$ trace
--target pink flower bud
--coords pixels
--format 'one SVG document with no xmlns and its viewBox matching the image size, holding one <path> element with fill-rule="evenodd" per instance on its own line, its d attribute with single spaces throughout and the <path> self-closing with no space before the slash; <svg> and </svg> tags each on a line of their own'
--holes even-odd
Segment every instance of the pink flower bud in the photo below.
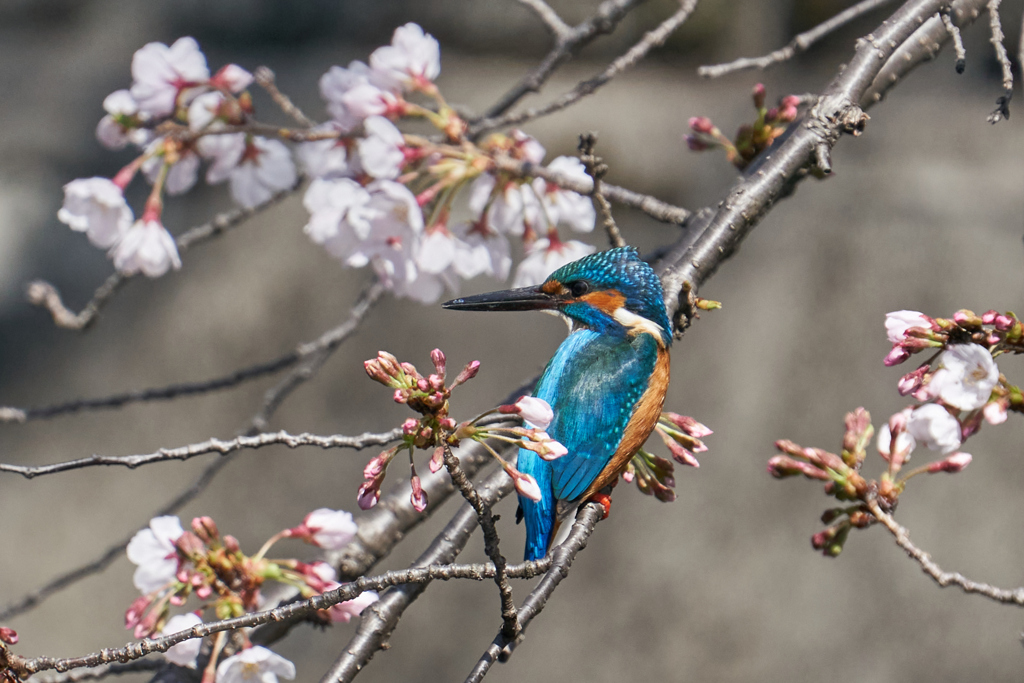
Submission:
<svg viewBox="0 0 1024 683">
<path fill-rule="evenodd" d="M 431 374 L 427 379 L 429 385 L 431 390 L 438 391 L 442 391 L 445 387 L 444 381 L 441 375 L 435 374 Z"/>
<path fill-rule="evenodd" d="M 987 403 L 983 409 L 984 418 L 990 423 L 988 424 L 997 425 L 1006 421 L 1007 417 L 1007 405 L 1003 400 L 998 400 Z"/>
<path fill-rule="evenodd" d="M 702 438 L 712 434 L 714 432 L 701 423 L 690 417 L 670 412 L 665 412 L 662 416 L 671 422 L 689 435 L 696 438 Z"/>
<path fill-rule="evenodd" d="M 993 332 L 986 337 L 986 341 L 989 346 L 993 346 L 1001 342 L 1002 340 L 1001 336 L 997 333 Z"/>
<path fill-rule="evenodd" d="M 238 541 L 234 536 L 230 535 L 225 535 L 223 538 L 224 547 L 227 552 L 233 554 L 240 552 L 240 545 Z"/>
<path fill-rule="evenodd" d="M 1015 322 L 1013 317 L 1005 315 L 997 315 L 994 321 L 994 325 L 997 330 L 1004 331 L 1009 330 Z"/>
<path fill-rule="evenodd" d="M 547 429 L 553 419 L 553 411 L 550 405 L 542 399 L 530 396 L 522 396 L 511 406 L 500 406 L 499 411 L 503 413 L 518 414 L 530 425 L 541 430 Z"/>
<path fill-rule="evenodd" d="M 413 475 L 411 479 L 411 502 L 414 509 L 418 512 L 422 512 L 426 509 L 428 501 L 425 493 L 422 488 L 420 477 Z"/>
<path fill-rule="evenodd" d="M 634 482 L 635 474 L 632 469 L 629 469 L 621 474 L 622 478 L 625 482 L 630 483 Z"/>
<path fill-rule="evenodd" d="M 898 391 L 901 396 L 905 396 L 913 393 L 922 387 L 924 375 L 929 371 L 929 365 L 925 364 L 916 370 L 906 374 L 898 381 Z"/>
<path fill-rule="evenodd" d="M 431 351 L 430 356 L 435 368 L 436 374 L 443 378 L 445 377 L 446 371 L 446 358 L 444 353 L 439 349 L 435 349 Z"/>
<path fill-rule="evenodd" d="M 380 497 L 379 484 L 379 480 L 365 481 L 360 487 L 357 494 L 357 503 L 360 509 L 367 510 L 375 506 Z"/>
<path fill-rule="evenodd" d="M 207 551 L 205 544 L 194 534 L 190 532 L 184 532 L 175 543 L 176 548 L 181 555 L 191 558 L 205 555 Z"/>
<path fill-rule="evenodd" d="M 982 314 L 982 322 L 985 324 L 993 324 L 996 318 L 1000 314 L 994 310 L 990 310 Z"/>
<path fill-rule="evenodd" d="M 694 135 L 685 135 L 684 139 L 689 149 L 696 152 L 706 151 L 710 146 L 707 142 Z"/>
<path fill-rule="evenodd" d="M 885 358 L 884 363 L 885 366 L 890 367 L 901 363 L 908 359 L 911 354 L 900 344 L 896 344 Z"/>
<path fill-rule="evenodd" d="M 708 117 L 690 117 L 688 124 L 690 129 L 696 133 L 703 133 L 707 134 L 712 132 L 714 125 Z"/>
<path fill-rule="evenodd" d="M 963 470 L 971 463 L 972 459 L 971 454 L 960 452 L 955 452 L 942 461 L 933 462 L 929 464 L 927 470 L 930 473 L 944 472 L 951 473 L 957 473 Z"/>
<path fill-rule="evenodd" d="M 406 391 L 401 389 L 396 389 L 393 396 L 395 402 L 402 404 L 406 403 L 408 399 L 407 398 Z"/>
<path fill-rule="evenodd" d="M 221 68 L 210 80 L 211 85 L 218 88 L 223 88 L 233 93 L 239 93 L 247 88 L 253 82 L 253 77 L 251 73 L 236 64 L 228 64 Z"/>
<path fill-rule="evenodd" d="M 143 614 L 152 602 L 152 598 L 148 595 L 144 595 L 135 599 L 131 604 L 125 614 L 125 629 L 132 629 L 140 623 Z"/>
<path fill-rule="evenodd" d="M 673 459 L 681 464 L 694 467 L 699 468 L 700 464 L 690 451 L 671 440 L 665 440 L 666 445 L 668 446 L 672 455 Z"/>
<path fill-rule="evenodd" d="M 195 588 L 195 593 L 198 598 L 202 600 L 208 599 L 213 593 L 212 588 L 208 585 L 203 585 Z"/>
<path fill-rule="evenodd" d="M 539 503 L 542 499 L 542 493 L 536 480 L 530 475 L 521 473 L 515 470 L 510 470 L 506 470 L 513 478 L 516 490 L 520 495 Z"/>
<path fill-rule="evenodd" d="M 219 531 L 213 519 L 207 516 L 193 518 L 192 523 L 192 528 L 195 534 L 202 540 L 208 543 L 219 537 Z"/>
<path fill-rule="evenodd" d="M 403 422 L 402 429 L 404 435 L 409 436 L 415 433 L 419 426 L 419 422 L 414 418 L 409 418 Z"/>
<path fill-rule="evenodd" d="M 15 645 L 18 641 L 18 635 L 16 631 L 7 627 L 0 627 L 0 641 L 10 645 Z"/>
<path fill-rule="evenodd" d="M 400 365 L 402 371 L 408 376 L 413 379 L 418 380 L 422 378 L 415 366 L 410 363 L 406 362 L 402 362 Z"/>
<path fill-rule="evenodd" d="M 783 478 L 798 475 L 803 475 L 809 478 L 824 480 L 829 480 L 829 476 L 822 470 L 808 463 L 800 461 L 785 455 L 778 455 L 770 458 L 767 464 L 767 472 L 776 478 Z"/>
<path fill-rule="evenodd" d="M 435 449 L 429 462 L 429 468 L 432 473 L 435 473 L 439 471 L 443 468 L 443 460 L 444 450 L 442 446 Z"/>
<path fill-rule="evenodd" d="M 763 83 L 757 83 L 753 88 L 752 95 L 754 104 L 757 109 L 764 108 L 766 89 Z"/>
<path fill-rule="evenodd" d="M 456 428 L 456 422 L 451 418 L 446 417 L 439 421 L 439 426 L 446 431 L 451 432 Z"/>
<path fill-rule="evenodd" d="M 419 390 L 425 392 L 430 390 L 431 388 L 429 384 L 426 379 L 421 378 L 417 380 L 416 386 Z"/>
<path fill-rule="evenodd" d="M 478 374 L 481 364 L 479 361 L 474 360 L 467 364 L 455 379 L 451 386 L 453 388 L 473 378 Z"/>
<path fill-rule="evenodd" d="M 980 428 L 984 418 L 983 413 L 975 413 L 961 423 L 961 442 L 964 441 L 978 431 Z"/>
<path fill-rule="evenodd" d="M 386 470 L 386 468 L 393 456 L 393 451 L 389 449 L 371 459 L 364 468 L 364 479 L 369 480 L 375 479 L 381 477 Z"/>
<path fill-rule="evenodd" d="M 184 605 L 186 601 L 185 597 L 179 594 L 174 594 L 169 599 L 170 604 L 176 606 L 180 606 Z"/>
</svg>

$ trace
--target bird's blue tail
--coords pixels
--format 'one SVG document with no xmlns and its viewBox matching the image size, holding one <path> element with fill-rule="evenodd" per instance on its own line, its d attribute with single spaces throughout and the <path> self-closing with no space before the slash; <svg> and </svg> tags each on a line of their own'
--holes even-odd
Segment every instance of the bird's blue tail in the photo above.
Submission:
<svg viewBox="0 0 1024 683">
<path fill-rule="evenodd" d="M 525 561 L 539 560 L 547 554 L 555 524 L 555 501 L 552 491 L 551 466 L 532 451 L 520 448 L 516 467 L 520 472 L 534 476 L 542 493 L 542 500 L 538 502 L 519 496 L 527 533 L 526 540 Z"/>
</svg>

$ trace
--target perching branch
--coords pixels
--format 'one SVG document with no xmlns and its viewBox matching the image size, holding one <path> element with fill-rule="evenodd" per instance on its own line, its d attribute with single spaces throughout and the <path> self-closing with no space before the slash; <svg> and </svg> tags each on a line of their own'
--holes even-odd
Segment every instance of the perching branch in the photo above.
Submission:
<svg viewBox="0 0 1024 683">
<path fill-rule="evenodd" d="M 454 484 L 465 499 L 473 508 L 484 537 L 485 551 L 496 569 L 494 578 L 499 590 L 503 623 L 502 633 L 509 638 L 514 638 L 520 630 L 512 589 L 505 571 L 507 563 L 499 548 L 500 541 L 495 526 L 495 520 L 490 507 L 483 499 L 460 466 L 458 459 L 454 456 L 447 442 L 447 434 L 442 432 L 441 437 L 444 464 Z"/>
<path fill-rule="evenodd" d="M 587 503 L 579 509 L 576 519 L 567 539 L 548 554 L 551 559 L 551 567 L 537 586 L 527 598 L 520 610 L 520 627 L 524 631 L 533 618 L 542 610 L 557 586 L 568 574 L 568 570 L 576 556 L 587 544 L 589 538 L 597 524 L 603 518 L 605 511 L 599 503 Z M 494 641 L 485 652 L 466 680 L 466 683 L 479 683 L 487 673 L 495 661 L 507 661 L 517 642 L 521 642 L 523 634 L 516 640 L 505 639 L 504 633 L 500 632 Z"/>
<path fill-rule="evenodd" d="M 517 125 L 564 109 L 597 90 L 618 75 L 634 66 L 647 55 L 650 50 L 663 44 L 671 34 L 687 20 L 697 4 L 697 0 L 680 0 L 680 9 L 653 30 L 646 33 L 640 41 L 624 54 L 615 60 L 601 73 L 587 80 L 581 82 L 575 87 L 552 102 L 542 107 L 528 109 L 520 113 L 482 119 L 470 125 L 467 133 L 471 140 L 489 130 Z"/>
<path fill-rule="evenodd" d="M 946 572 L 932 560 L 930 555 L 913 544 L 910 539 L 908 530 L 900 525 L 887 513 L 881 509 L 877 499 L 869 499 L 867 504 L 875 518 L 890 531 L 899 547 L 905 550 L 909 556 L 920 564 L 923 572 L 927 574 L 942 588 L 952 585 L 960 587 L 967 594 L 976 593 L 1000 603 L 1024 606 L 1024 587 L 1011 590 L 998 588 L 988 584 L 973 581 L 956 572 Z"/>
<path fill-rule="evenodd" d="M 738 71 L 750 69 L 764 69 L 774 64 L 786 61 L 805 51 L 822 38 L 848 24 L 857 18 L 881 6 L 891 3 L 894 0 L 862 0 L 862 1 L 837 14 L 828 20 L 797 36 L 786 46 L 761 57 L 753 58 L 740 58 L 728 63 L 699 67 L 698 74 L 703 77 L 716 78 Z"/>
<path fill-rule="evenodd" d="M 56 288 L 50 283 L 40 280 L 31 282 L 26 290 L 29 303 L 47 309 L 57 326 L 69 329 L 86 330 L 95 320 L 99 312 L 122 285 L 135 276 L 114 272 L 95 292 L 92 298 L 80 312 L 75 313 L 65 306 Z M 240 207 L 219 214 L 207 223 L 194 227 L 176 237 L 175 242 L 179 252 L 185 251 L 194 244 L 201 243 L 218 236 L 278 203 L 295 192 L 301 184 L 301 177 L 296 185 L 273 195 L 267 202 L 251 208 Z"/>
<path fill-rule="evenodd" d="M 537 92 L 557 68 L 599 35 L 611 33 L 624 16 L 645 0 L 605 0 L 599 7 L 595 15 L 572 28 L 571 32 L 557 37 L 556 44 L 539 65 L 530 72 L 486 111 L 481 120 L 491 119 L 502 115 L 528 93 Z"/>
<path fill-rule="evenodd" d="M 402 434 L 401 427 L 382 433 L 364 433 L 357 436 L 344 436 L 340 435 L 322 436 L 306 433 L 295 435 L 282 431 L 251 436 L 242 436 L 226 441 L 215 438 L 206 441 L 177 448 L 162 448 L 154 453 L 124 456 L 94 456 L 42 466 L 25 466 L 0 463 L 0 472 L 19 474 L 29 479 L 39 476 L 94 466 L 122 466 L 132 469 L 144 465 L 175 460 L 184 461 L 196 456 L 211 453 L 227 454 L 245 449 L 257 449 L 272 445 L 284 445 L 290 448 L 306 446 L 317 446 L 324 449 L 345 448 L 360 450 L 370 446 L 385 445 L 400 438 Z"/>
<path fill-rule="evenodd" d="M 166 664 L 162 659 L 139 660 L 125 663 L 108 664 L 86 669 L 77 669 L 62 673 L 49 672 L 33 677 L 33 683 L 77 683 L 81 681 L 101 680 L 111 676 L 145 672 L 154 672 L 159 670 Z"/>
</svg>

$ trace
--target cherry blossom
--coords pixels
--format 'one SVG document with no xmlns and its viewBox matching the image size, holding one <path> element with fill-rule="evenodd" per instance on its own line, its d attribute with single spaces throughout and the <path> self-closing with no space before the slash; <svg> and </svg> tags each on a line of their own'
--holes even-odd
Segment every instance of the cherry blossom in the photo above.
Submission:
<svg viewBox="0 0 1024 683">
<path fill-rule="evenodd" d="M 376 81 L 375 75 L 367 64 L 359 61 L 352 61 L 347 68 L 333 65 L 319 80 L 320 94 L 327 104 L 328 111 L 341 130 L 346 133 L 355 129 L 369 115 L 386 113 L 389 103 L 395 103 L 394 95 L 384 92 Z M 350 91 L 356 91 L 350 97 Z"/>
<path fill-rule="evenodd" d="M 511 134 L 514 144 L 511 154 L 514 158 L 521 159 L 534 164 L 539 164 L 543 161 L 546 151 L 542 144 L 535 138 L 518 129 L 513 129 Z"/>
<path fill-rule="evenodd" d="M 338 603 L 329 608 L 327 612 L 332 622 L 337 623 L 348 623 L 352 618 L 360 615 L 366 608 L 379 600 L 379 596 L 377 592 L 371 590 L 363 592 L 351 600 Z M 330 583 L 325 586 L 325 591 L 333 590 L 340 587 L 341 583 Z"/>
<path fill-rule="evenodd" d="M 983 410 L 983 414 L 986 420 L 993 425 L 997 425 L 1006 421 L 1008 415 L 1007 408 L 1007 404 L 1002 400 L 993 401 L 985 405 Z"/>
<path fill-rule="evenodd" d="M 169 648 L 165 653 L 165 658 L 172 663 L 181 666 L 194 669 L 196 665 L 196 660 L 200 652 L 202 644 L 202 638 L 193 638 L 179 643 Z M 175 615 L 168 620 L 161 632 L 161 636 L 169 635 L 190 629 L 203 623 L 201 618 L 193 612 L 180 615 Z"/>
<path fill-rule="evenodd" d="M 938 360 L 938 368 L 932 377 L 927 388 L 929 395 L 938 396 L 944 403 L 962 410 L 974 410 L 982 407 L 987 403 L 993 389 L 999 381 L 999 370 L 990 353 L 986 348 L 975 344 L 957 344 L 951 346 L 941 354 Z"/>
<path fill-rule="evenodd" d="M 132 74 L 134 81 L 129 92 L 138 104 L 141 113 L 155 117 L 171 116 L 179 102 L 178 98 L 185 91 L 209 81 L 209 72 L 205 57 L 192 37 L 182 37 L 170 46 L 157 42 L 149 43 L 134 53 L 132 64 Z"/>
<path fill-rule="evenodd" d="M 158 219 L 148 219 L 144 217 L 129 228 L 110 252 L 117 270 L 127 275 L 131 275 L 140 272 L 151 278 L 162 276 L 170 269 L 180 269 L 181 263 L 174 239 Z"/>
<path fill-rule="evenodd" d="M 175 541 L 184 533 L 179 520 L 176 516 L 160 516 L 152 519 L 148 528 L 142 529 L 133 536 L 126 549 L 128 559 L 138 566 L 133 577 L 134 586 L 144 595 L 159 589 L 174 579 L 178 566 Z"/>
<path fill-rule="evenodd" d="M 378 216 L 378 210 L 371 206 L 372 196 L 364 187 L 349 178 L 328 180 L 319 178 L 312 181 L 304 197 L 304 205 L 311 215 L 304 231 L 315 242 L 324 246 L 332 256 L 347 262 L 352 267 L 363 267 L 370 260 L 362 255 L 352 262 L 348 262 L 358 244 L 369 237 L 371 229 L 370 221 Z"/>
<path fill-rule="evenodd" d="M 254 78 L 250 72 L 243 68 L 235 64 L 228 64 L 221 68 L 217 72 L 209 81 L 210 85 L 217 88 L 222 88 L 234 94 L 240 93 L 247 88 L 253 82 Z"/>
<path fill-rule="evenodd" d="M 119 185 L 107 178 L 96 177 L 85 179 L 76 179 L 64 186 L 65 197 L 62 208 L 57 213 L 58 219 L 76 231 L 85 232 L 91 243 L 100 248 L 108 248 L 115 244 L 130 228 L 134 219 L 134 215 L 124 198 L 122 189 Z"/>
<path fill-rule="evenodd" d="M 947 454 L 957 450 L 961 443 L 961 428 L 959 423 L 945 408 L 940 405 L 932 403 L 918 407 L 912 412 L 907 425 L 907 431 L 920 443 L 924 444 L 927 448 Z"/>
<path fill-rule="evenodd" d="M 446 291 L 458 292 L 458 279 L 454 272 L 450 269 L 434 274 L 417 269 L 411 261 L 399 262 L 393 259 L 378 259 L 373 263 L 377 274 L 396 296 L 407 298 L 426 304 L 436 303 Z"/>
<path fill-rule="evenodd" d="M 551 407 L 545 400 L 531 396 L 521 396 L 513 405 L 516 411 L 531 427 L 542 430 L 546 430 L 553 419 L 553 411 Z"/>
<path fill-rule="evenodd" d="M 486 213 L 486 225 L 499 232 L 515 235 L 523 235 L 527 225 L 533 228 L 539 227 L 542 210 L 541 203 L 531 186 L 523 185 L 511 180 L 503 179 L 501 185 L 496 188 L 497 180 L 492 174 L 482 174 L 470 186 L 469 207 L 478 220 Z"/>
<path fill-rule="evenodd" d="M 541 238 L 534 242 L 529 249 L 528 254 L 522 261 L 517 269 L 513 284 L 516 288 L 539 284 L 545 280 L 550 274 L 562 266 L 583 257 L 596 251 L 595 247 L 576 241 L 563 242 L 557 239 Z"/>
<path fill-rule="evenodd" d="M 197 179 L 200 162 L 200 158 L 190 146 L 176 150 L 177 160 L 169 166 L 164 184 L 164 188 L 169 195 L 179 195 L 185 193 L 193 187 Z M 142 162 L 142 171 L 151 183 L 155 183 L 162 171 L 163 167 L 167 162 L 165 155 L 166 141 L 162 138 L 156 138 L 147 147 L 146 154 L 150 155 Z"/>
<path fill-rule="evenodd" d="M 345 139 L 325 139 L 301 143 L 296 148 L 296 155 L 301 166 L 307 175 L 313 178 L 329 178 L 356 177 L 361 171 L 357 154 L 349 155 Z M 340 127 L 334 122 L 329 122 L 314 129 L 316 131 L 340 131 Z"/>
<path fill-rule="evenodd" d="M 278 192 L 292 187 L 297 179 L 297 172 L 289 149 L 279 141 L 240 133 L 224 135 L 206 135 L 197 142 L 202 155 L 214 160 L 206 175 L 207 182 L 214 184 L 230 179 L 232 197 L 239 205 L 251 208 L 267 202 Z"/>
<path fill-rule="evenodd" d="M 542 499 L 542 493 L 536 479 L 530 475 L 513 470 L 505 469 L 513 479 L 515 488 L 518 493 L 531 500 L 538 502 Z"/>
<path fill-rule="evenodd" d="M 906 431 L 901 431 L 896 438 L 896 449 L 898 453 L 902 454 L 902 461 L 908 460 L 910 454 L 916 447 L 916 441 L 914 437 Z M 884 425 L 879 431 L 877 439 L 877 448 L 880 454 L 888 460 L 891 456 L 892 438 L 892 433 L 889 425 Z"/>
<path fill-rule="evenodd" d="M 289 536 L 302 539 L 308 543 L 329 550 L 337 550 L 342 548 L 352 540 L 359 529 L 350 513 L 324 508 L 320 508 L 308 514 L 299 526 L 289 530 Z"/>
<path fill-rule="evenodd" d="M 423 272 L 434 275 L 443 272 L 451 266 L 456 256 L 457 250 L 457 240 L 445 228 L 438 226 L 427 233 L 420 241 L 416 256 L 416 264 Z"/>
<path fill-rule="evenodd" d="M 919 311 L 902 310 L 891 312 L 886 314 L 885 326 L 888 339 L 891 343 L 896 344 L 905 340 L 907 330 L 914 327 L 930 329 L 932 322 L 930 318 Z"/>
<path fill-rule="evenodd" d="M 549 225 L 565 224 L 577 232 L 589 232 L 593 230 L 596 217 L 595 209 L 590 198 L 573 191 L 565 190 L 553 183 L 549 183 L 541 178 L 535 178 L 532 185 L 536 194 L 540 197 Z M 578 158 L 561 156 L 555 159 L 548 165 L 547 169 L 565 178 L 587 183 L 592 187 L 592 179 L 588 176 L 582 163 Z"/>
<path fill-rule="evenodd" d="M 440 53 L 438 41 L 429 34 L 425 34 L 422 28 L 414 23 L 407 23 L 394 31 L 391 45 L 378 48 L 371 54 L 369 62 L 374 73 L 385 87 L 396 90 L 435 81 L 440 72 Z"/>
<path fill-rule="evenodd" d="M 202 131 L 211 125 L 220 115 L 227 100 L 221 92 L 211 91 L 198 96 L 190 104 L 188 110 L 188 120 L 190 131 Z"/>
<path fill-rule="evenodd" d="M 468 280 L 483 273 L 500 280 L 505 280 L 508 276 L 512 263 L 509 240 L 503 235 L 489 228 L 483 220 L 475 223 L 465 223 L 455 226 L 453 232 L 457 238 L 455 245 L 456 254 L 451 265 L 458 276 Z"/>
<path fill-rule="evenodd" d="M 107 113 L 99 122 L 96 129 L 96 137 L 105 147 L 115 150 L 124 148 L 129 142 L 141 146 L 145 145 L 149 140 L 152 134 L 148 129 L 137 127 L 138 104 L 127 89 L 122 89 L 110 94 L 104 99 L 103 108 Z"/>
<path fill-rule="evenodd" d="M 362 169 L 373 178 L 394 179 L 400 174 L 404 159 L 403 146 L 404 140 L 401 132 L 386 118 L 379 116 L 371 116 L 364 121 L 366 136 L 358 140 L 359 155 Z"/>
<path fill-rule="evenodd" d="M 290 680 L 295 678 L 296 671 L 293 663 L 268 649 L 257 645 L 242 651 L 223 660 L 217 667 L 215 679 L 216 683 L 276 683 L 279 676 Z"/>
<path fill-rule="evenodd" d="M 972 461 L 972 455 L 968 453 L 956 452 L 941 461 L 934 462 L 928 465 L 927 471 L 930 473 L 942 472 L 953 473 L 958 473 L 967 467 Z"/>
</svg>

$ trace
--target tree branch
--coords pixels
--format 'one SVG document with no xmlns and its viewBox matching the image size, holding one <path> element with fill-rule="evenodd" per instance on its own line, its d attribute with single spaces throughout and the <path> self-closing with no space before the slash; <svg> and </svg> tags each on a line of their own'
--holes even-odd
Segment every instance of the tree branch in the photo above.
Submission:
<svg viewBox="0 0 1024 683">
<path fill-rule="evenodd" d="M 999 12 L 1001 0 L 988 0 L 987 7 L 990 22 L 991 42 L 1002 71 L 1002 82 L 1004 94 L 997 99 L 997 108 L 988 116 L 988 121 L 994 125 L 1000 120 L 1009 118 L 1009 102 L 1012 97 L 1013 76 L 1010 62 L 1004 43 L 1004 37 L 1001 27 Z"/>
<path fill-rule="evenodd" d="M 706 78 L 716 78 L 738 71 L 752 69 L 764 69 L 774 64 L 786 61 L 805 51 L 822 38 L 848 24 L 857 18 L 881 6 L 891 3 L 894 0 L 862 0 L 862 1 L 837 14 L 828 20 L 797 36 L 786 46 L 768 54 L 757 58 L 739 58 L 731 62 L 717 65 L 701 66 L 698 70 L 699 75 Z"/>
<path fill-rule="evenodd" d="M 294 104 L 290 98 L 279 90 L 276 85 L 276 78 L 274 73 L 268 66 L 258 66 L 253 73 L 255 82 L 263 88 L 283 112 L 301 125 L 311 128 L 317 126 L 316 122 L 309 118 Z"/>
<path fill-rule="evenodd" d="M 571 27 L 563 21 L 559 15 L 543 0 L 518 0 L 519 3 L 534 11 L 559 42 L 561 42 L 569 39 L 573 31 Z"/>
<path fill-rule="evenodd" d="M 33 678 L 33 683 L 76 683 L 80 681 L 101 680 L 110 676 L 144 672 L 154 672 L 159 670 L 165 665 L 165 661 L 161 659 L 152 659 L 148 660 L 138 660 L 130 662 L 103 665 L 93 668 L 72 670 L 65 673 L 46 673 Z"/>
<path fill-rule="evenodd" d="M 499 117 L 487 117 L 469 125 L 467 134 L 472 140 L 486 131 L 520 124 L 567 108 L 586 96 L 591 94 L 616 76 L 632 67 L 647 55 L 650 50 L 663 44 L 672 33 L 687 20 L 697 4 L 697 0 L 680 0 L 680 9 L 653 30 L 646 33 L 642 39 L 627 52 L 612 62 L 603 72 L 592 78 L 581 82 L 570 91 L 543 107 L 528 109 L 517 114 L 509 114 Z"/>
<path fill-rule="evenodd" d="M 973 581 L 956 572 L 946 572 L 932 560 L 929 554 L 915 546 L 910 539 L 908 530 L 900 525 L 887 513 L 883 511 L 876 499 L 869 499 L 867 504 L 872 513 L 879 522 L 888 529 L 895 539 L 897 545 L 921 566 L 923 572 L 930 576 L 942 588 L 952 585 L 960 587 L 967 594 L 979 594 L 1000 603 L 1024 606 L 1024 587 L 1011 590 L 998 588 L 988 584 Z"/>
<path fill-rule="evenodd" d="M 603 517 L 605 510 L 599 503 L 588 503 L 581 507 L 569 535 L 565 541 L 550 552 L 551 567 L 537 586 L 527 598 L 520 610 L 520 627 L 524 631 L 533 618 L 539 614 L 558 585 L 568 574 L 568 570 L 576 556 L 587 544 L 589 538 L 597 524 Z M 507 639 L 502 631 L 497 636 L 467 678 L 465 683 L 480 683 L 495 661 L 507 661 L 517 642 L 522 642 L 523 634 L 516 640 Z"/>
<path fill-rule="evenodd" d="M 514 105 L 526 94 L 539 91 L 541 87 L 558 67 L 601 34 L 611 33 L 624 16 L 645 0 L 604 0 L 594 15 L 571 29 L 571 33 L 558 38 L 555 45 L 542 62 L 489 108 L 480 120 L 490 119 L 501 115 Z"/>
</svg>

